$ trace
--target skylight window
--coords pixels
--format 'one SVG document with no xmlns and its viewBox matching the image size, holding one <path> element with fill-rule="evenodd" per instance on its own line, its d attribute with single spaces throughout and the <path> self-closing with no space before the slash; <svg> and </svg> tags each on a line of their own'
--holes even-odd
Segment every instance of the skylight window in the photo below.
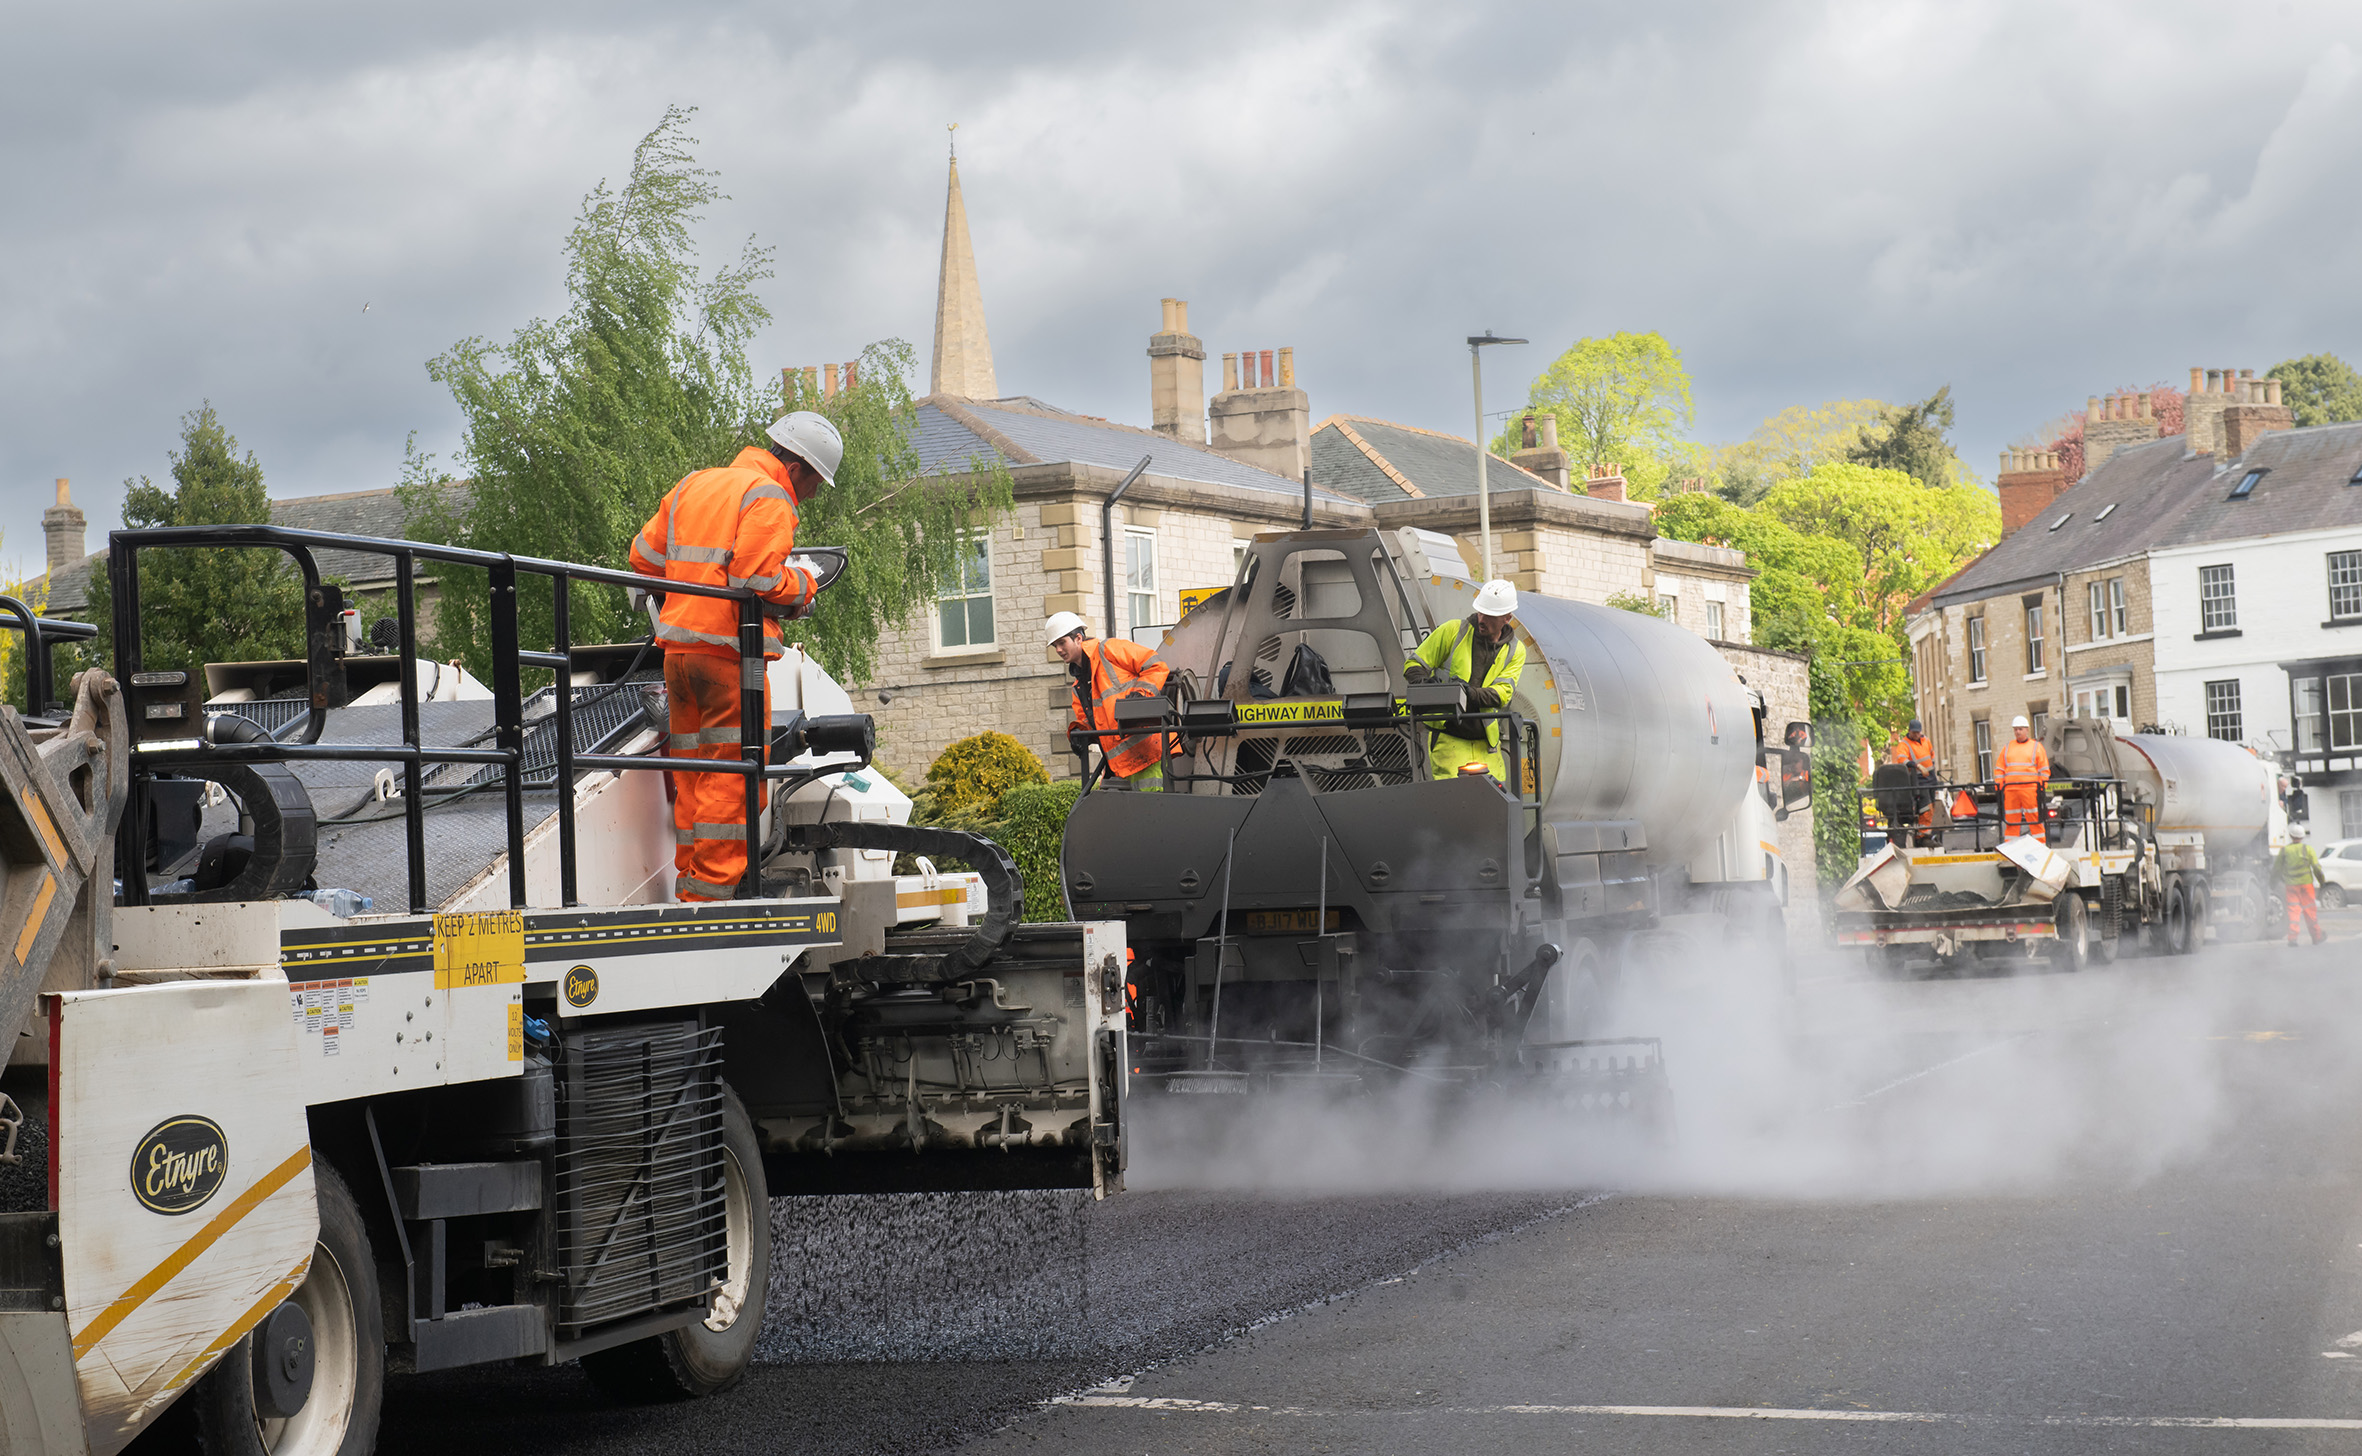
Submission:
<svg viewBox="0 0 2362 1456">
<path fill-rule="evenodd" d="M 2247 472 L 2231 492 L 2228 498 L 2234 500 L 2247 499 L 2266 473 L 2265 469 L 2255 469 Z"/>
<path fill-rule="evenodd" d="M 2073 512 L 2067 512 L 2053 522 L 2047 529 L 2054 532 L 2064 526 L 2072 517 Z"/>
<path fill-rule="evenodd" d="M 2362 465 L 2358 465 L 2354 474 L 2347 483 L 2349 486 L 2362 485 Z"/>
<path fill-rule="evenodd" d="M 2117 507 L 2117 503 L 2109 503 L 2100 510 L 2094 517 L 2095 524 L 2106 519 Z"/>
</svg>

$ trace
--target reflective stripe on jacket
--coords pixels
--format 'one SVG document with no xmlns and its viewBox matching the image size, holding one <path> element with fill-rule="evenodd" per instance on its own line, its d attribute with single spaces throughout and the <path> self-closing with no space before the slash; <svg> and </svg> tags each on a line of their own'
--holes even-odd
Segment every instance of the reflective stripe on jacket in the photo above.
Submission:
<svg viewBox="0 0 2362 1456">
<path fill-rule="evenodd" d="M 1420 664 L 1433 673 L 1469 683 L 1476 691 L 1471 697 L 1481 697 L 1487 691 L 1498 690 L 1501 694 L 1500 706 L 1506 707 L 1526 664 L 1525 646 L 1513 625 L 1498 648 L 1481 684 L 1472 682 L 1477 630 L 1472 618 L 1465 618 L 1437 627 L 1419 646 L 1405 665 Z M 1501 740 L 1501 721 L 1495 718 L 1486 723 L 1488 743 L 1497 750 Z M 1492 711 L 1492 703 L 1477 702 L 1476 711 Z"/>
<path fill-rule="evenodd" d="M 2282 885 L 2291 887 L 2310 885 L 2325 879 L 2318 853 L 2310 844 L 2291 842 L 2283 847 L 2275 858 L 2277 872 Z"/>
<path fill-rule="evenodd" d="M 1897 741 L 1890 752 L 1889 763 L 1910 763 L 1922 774 L 1932 774 L 1934 766 L 1934 757 L 1931 744 L 1924 737 L 1917 739 L 1906 736 Z"/>
<path fill-rule="evenodd" d="M 632 544 L 630 556 L 634 571 L 667 580 L 752 589 L 767 602 L 791 608 L 808 604 L 817 588 L 812 574 L 789 564 L 798 520 L 785 466 L 767 450 L 746 448 L 730 466 L 693 472 L 670 490 Z M 665 648 L 735 656 L 739 648 L 739 603 L 730 600 L 675 592 L 667 595 L 655 635 Z M 765 615 L 764 655 L 774 659 L 783 653 L 776 620 Z"/>
<path fill-rule="evenodd" d="M 1996 759 L 1996 781 L 2003 786 L 2037 786 L 2049 781 L 2050 771 L 2046 751 L 2040 743 L 2030 738 L 2022 743 L 2013 739 L 2002 747 Z"/>
<path fill-rule="evenodd" d="M 1104 732 L 1116 729 L 1115 701 L 1123 697 L 1160 695 L 1170 674 L 1166 664 L 1150 661 L 1154 650 L 1123 638 L 1103 641 L 1087 639 L 1081 644 L 1090 669 L 1090 699 L 1084 702 L 1081 683 L 1069 674 L 1074 715 L 1069 727 L 1082 727 Z M 1160 735 L 1146 734 L 1120 739 L 1100 739 L 1111 772 L 1128 778 L 1160 762 Z"/>
</svg>

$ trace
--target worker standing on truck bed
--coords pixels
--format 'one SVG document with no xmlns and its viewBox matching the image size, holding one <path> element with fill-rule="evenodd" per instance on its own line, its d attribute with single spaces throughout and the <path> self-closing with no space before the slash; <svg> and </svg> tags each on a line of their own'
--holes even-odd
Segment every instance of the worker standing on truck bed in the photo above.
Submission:
<svg viewBox="0 0 2362 1456">
<path fill-rule="evenodd" d="M 2287 944 L 2298 945 L 2300 920 L 2310 932 L 2312 942 L 2317 944 L 2326 939 L 2319 925 L 2316 886 L 2326 879 L 2317 851 L 2307 842 L 2308 829 L 2301 824 L 2290 827 L 2290 841 L 2275 856 L 2275 865 L 2285 897 L 2288 917 Z"/>
<path fill-rule="evenodd" d="M 1151 792 L 1163 790 L 1163 735 L 1152 733 L 1121 738 L 1097 736 L 1116 729 L 1115 701 L 1127 697 L 1160 695 L 1170 674 L 1165 664 L 1150 661 L 1153 650 L 1126 639 L 1093 640 L 1087 636 L 1087 625 L 1078 614 L 1063 611 L 1052 615 L 1044 625 L 1052 651 L 1070 668 L 1073 715 L 1068 726 L 1069 744 L 1088 761 L 1087 749 L 1095 743 L 1103 754 L 1111 786 Z"/>
<path fill-rule="evenodd" d="M 2043 745 L 2032 739 L 2029 720 L 2021 714 L 2012 720 L 2013 740 L 2004 745 L 1996 761 L 1996 779 L 2002 795 L 2006 837 L 2037 834 L 2041 828 L 2039 796 L 2050 775 L 2050 765 Z"/>
<path fill-rule="evenodd" d="M 1476 595 L 1471 616 L 1436 627 L 1405 664 L 1407 681 L 1456 680 L 1468 685 L 1470 709 L 1475 713 L 1507 709 L 1525 665 L 1525 648 L 1513 629 L 1518 596 L 1512 583 L 1498 579 L 1486 582 Z M 1507 773 L 1500 749 L 1502 726 L 1500 718 L 1482 720 L 1452 718 L 1429 728 L 1432 775 L 1439 780 L 1480 771 L 1505 784 Z"/>
<path fill-rule="evenodd" d="M 744 448 L 729 466 L 692 472 L 669 491 L 630 547 L 632 569 L 664 580 L 751 589 L 792 617 L 808 611 L 818 587 L 814 575 L 790 561 L 798 520 L 795 504 L 832 482 L 844 448 L 838 429 L 818 413 L 798 410 L 770 425 L 768 449 Z M 654 634 L 665 650 L 664 677 L 670 708 L 670 756 L 733 760 L 740 754 L 742 677 L 738 601 L 674 592 L 665 599 Z M 736 774 L 689 772 L 675 775 L 676 897 L 684 902 L 733 898 L 747 866 L 749 830 L 745 822 L 746 782 Z M 763 652 L 766 661 L 783 655 L 775 614 L 765 611 Z M 765 681 L 763 736 L 768 735 L 769 699 Z"/>
<path fill-rule="evenodd" d="M 1909 765 L 1912 769 L 1915 785 L 1924 785 L 1932 781 L 1935 761 L 1932 745 L 1926 737 L 1921 720 L 1914 718 L 1909 721 L 1906 733 L 1893 744 L 1888 757 L 1889 763 Z M 1929 793 L 1917 821 L 1921 827 L 1931 827 L 1934 822 L 1935 807 L 1933 794 Z"/>
</svg>

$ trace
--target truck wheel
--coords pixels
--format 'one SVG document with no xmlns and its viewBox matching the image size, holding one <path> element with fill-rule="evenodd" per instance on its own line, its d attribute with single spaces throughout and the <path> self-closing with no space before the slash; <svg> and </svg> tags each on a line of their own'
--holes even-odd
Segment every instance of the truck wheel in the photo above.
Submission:
<svg viewBox="0 0 2362 1456">
<path fill-rule="evenodd" d="M 2177 877 L 2166 886 L 2162 915 L 2163 947 L 2168 955 L 2189 954 L 2192 948 L 2190 904 L 2183 884 Z"/>
<path fill-rule="evenodd" d="M 751 1363 L 764 1316 L 771 1259 L 770 1207 L 760 1146 L 752 1120 L 735 1091 L 723 1087 L 723 1189 L 727 1262 L 723 1284 L 706 1319 L 676 1330 L 585 1356 L 581 1363 L 591 1379 L 613 1398 L 634 1403 L 680 1399 L 717 1393 L 737 1383 Z"/>
<path fill-rule="evenodd" d="M 374 1450 L 383 1396 L 385 1352 L 376 1268 L 366 1229 L 353 1194 L 328 1164 L 314 1161 L 320 1228 L 307 1277 L 286 1302 L 301 1310 L 309 1324 L 312 1362 L 309 1394 L 293 1415 L 282 1419 L 267 1414 L 258 1401 L 254 1334 L 241 1339 L 191 1391 L 201 1449 L 219 1456 L 365 1456 Z"/>
<path fill-rule="evenodd" d="M 2088 968 L 2090 957 L 2088 915 L 2081 896 L 2072 892 L 2060 896 L 2056 910 L 2055 927 L 2057 936 L 2052 957 L 2057 969 L 2070 973 L 2079 973 Z"/>
</svg>

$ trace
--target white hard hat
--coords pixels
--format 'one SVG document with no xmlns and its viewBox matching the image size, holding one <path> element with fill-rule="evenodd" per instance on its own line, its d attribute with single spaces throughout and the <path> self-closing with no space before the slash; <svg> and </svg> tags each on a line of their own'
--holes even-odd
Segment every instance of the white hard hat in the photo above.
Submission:
<svg viewBox="0 0 2362 1456">
<path fill-rule="evenodd" d="M 2014 728 L 2030 728 L 2029 719 L 2022 714 L 2013 718 L 2010 726 Z"/>
<path fill-rule="evenodd" d="M 1517 596 L 1515 587 L 1506 580 L 1497 579 L 1485 582 L 1475 596 L 1474 611 L 1479 614 L 1491 616 L 1506 616 L 1514 613 L 1517 608 Z"/>
<path fill-rule="evenodd" d="M 797 456 L 819 473 L 824 484 L 831 485 L 843 454 L 843 443 L 840 431 L 825 417 L 813 411 L 797 411 L 784 416 L 768 426 L 767 435 L 778 447 Z"/>
<path fill-rule="evenodd" d="M 1045 624 L 1045 642 L 1053 643 L 1076 631 L 1087 630 L 1087 625 L 1083 618 L 1071 611 L 1060 611 L 1049 617 Z"/>
<path fill-rule="evenodd" d="M 2292 840 L 2297 841 L 2304 841 L 2308 836 L 2308 828 L 2303 824 L 2296 824 L 2291 827 L 2289 832 Z"/>
</svg>

